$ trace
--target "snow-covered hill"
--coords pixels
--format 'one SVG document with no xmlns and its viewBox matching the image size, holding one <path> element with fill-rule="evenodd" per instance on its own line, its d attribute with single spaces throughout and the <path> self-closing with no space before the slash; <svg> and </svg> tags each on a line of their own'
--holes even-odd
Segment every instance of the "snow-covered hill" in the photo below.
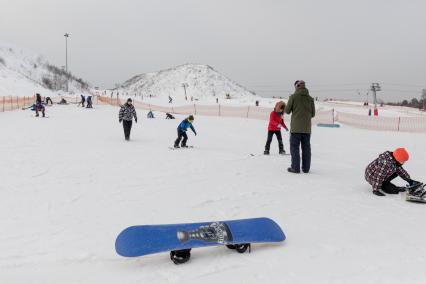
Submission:
<svg viewBox="0 0 426 284">
<path fill-rule="evenodd" d="M 55 66 L 50 64 L 44 57 L 32 51 L 8 44 L 0 43 L 0 96 L 31 96 L 38 92 L 44 95 L 50 95 L 57 94 L 59 90 L 63 93 L 66 88 L 66 78 L 69 77 L 69 92 L 84 92 L 88 90 L 88 84 L 72 75 Z"/>
<path fill-rule="evenodd" d="M 228 93 L 230 98 L 235 99 L 251 99 L 257 96 L 237 83 L 226 77 L 207 65 L 186 64 L 157 72 L 137 75 L 123 83 L 117 90 L 121 93 L 126 93 L 129 95 L 137 95 L 146 97 L 163 98 L 168 98 L 169 95 L 175 99 L 180 100 L 185 100 L 185 88 L 188 102 L 192 98 L 195 100 L 207 100 L 217 98 L 226 98 Z"/>
</svg>

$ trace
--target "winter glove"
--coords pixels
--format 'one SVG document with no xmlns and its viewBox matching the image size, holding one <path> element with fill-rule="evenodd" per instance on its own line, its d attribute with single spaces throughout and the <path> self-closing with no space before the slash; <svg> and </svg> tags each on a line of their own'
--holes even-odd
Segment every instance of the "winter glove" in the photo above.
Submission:
<svg viewBox="0 0 426 284">
<path fill-rule="evenodd" d="M 197 134 L 198 133 L 194 132 L 195 136 L 197 136 Z"/>
<path fill-rule="evenodd" d="M 409 180 L 408 182 L 410 186 L 416 185 L 421 183 L 418 181 L 413 180 Z"/>
<path fill-rule="evenodd" d="M 288 132 L 289 131 L 288 127 L 285 127 L 286 132 Z"/>
<path fill-rule="evenodd" d="M 119 119 L 119 123 L 123 122 L 122 121 L 122 119 Z"/>
<path fill-rule="evenodd" d="M 137 123 L 137 119 L 135 117 L 135 123 Z"/>
</svg>

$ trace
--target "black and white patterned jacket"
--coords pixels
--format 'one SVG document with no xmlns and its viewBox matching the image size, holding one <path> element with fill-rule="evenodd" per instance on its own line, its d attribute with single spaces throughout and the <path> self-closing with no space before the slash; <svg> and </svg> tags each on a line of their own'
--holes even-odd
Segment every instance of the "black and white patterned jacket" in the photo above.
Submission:
<svg viewBox="0 0 426 284">
<path fill-rule="evenodd" d="M 119 120 L 122 121 L 120 120 L 132 121 L 132 120 L 134 116 L 135 121 L 137 121 L 137 115 L 134 106 L 126 103 L 122 105 L 119 112 Z"/>
<path fill-rule="evenodd" d="M 381 189 L 383 182 L 385 181 L 395 173 L 403 179 L 407 181 L 411 180 L 409 175 L 402 167 L 393 157 L 392 152 L 387 151 L 381 154 L 372 162 L 368 165 L 365 171 L 365 178 L 370 185 L 371 183 L 373 190 L 377 190 Z"/>
</svg>

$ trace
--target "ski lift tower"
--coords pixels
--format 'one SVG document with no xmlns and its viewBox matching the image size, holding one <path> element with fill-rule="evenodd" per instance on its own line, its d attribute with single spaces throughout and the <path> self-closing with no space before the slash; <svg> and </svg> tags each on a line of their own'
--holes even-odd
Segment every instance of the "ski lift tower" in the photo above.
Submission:
<svg viewBox="0 0 426 284">
<path fill-rule="evenodd" d="M 377 91 L 381 91 L 381 87 L 380 87 L 379 83 L 372 83 L 370 90 L 373 92 L 374 108 L 374 116 L 378 116 L 377 102 L 377 98 L 376 93 Z"/>
</svg>

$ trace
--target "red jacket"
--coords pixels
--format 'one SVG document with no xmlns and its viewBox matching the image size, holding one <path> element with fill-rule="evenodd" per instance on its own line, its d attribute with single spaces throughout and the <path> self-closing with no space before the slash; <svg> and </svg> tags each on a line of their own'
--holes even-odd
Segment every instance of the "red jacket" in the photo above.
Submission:
<svg viewBox="0 0 426 284">
<path fill-rule="evenodd" d="M 287 129 L 287 127 L 284 122 L 281 113 L 278 113 L 274 111 L 272 111 L 270 115 L 269 123 L 268 127 L 268 131 L 280 131 L 280 128 L 281 126 Z"/>
</svg>

